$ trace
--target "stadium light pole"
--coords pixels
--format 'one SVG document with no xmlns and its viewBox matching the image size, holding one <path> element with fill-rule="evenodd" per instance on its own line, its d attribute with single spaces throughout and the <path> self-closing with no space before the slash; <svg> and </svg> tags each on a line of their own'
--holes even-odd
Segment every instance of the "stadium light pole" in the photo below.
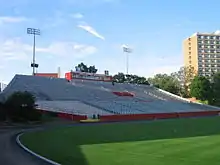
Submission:
<svg viewBox="0 0 220 165">
<path fill-rule="evenodd" d="M 38 68 L 39 65 L 35 63 L 36 60 L 35 59 L 36 49 L 35 51 L 36 43 L 36 35 L 40 35 L 41 31 L 40 33 L 40 29 L 31 28 L 27 28 L 27 34 L 30 34 L 34 36 L 33 51 L 33 60 L 31 64 L 31 66 L 33 69 L 33 77 L 35 74 L 35 68 Z"/>
<path fill-rule="evenodd" d="M 126 72 L 128 76 L 129 70 L 129 54 L 132 53 L 132 49 L 125 45 L 122 45 L 123 51 L 126 55 Z"/>
</svg>

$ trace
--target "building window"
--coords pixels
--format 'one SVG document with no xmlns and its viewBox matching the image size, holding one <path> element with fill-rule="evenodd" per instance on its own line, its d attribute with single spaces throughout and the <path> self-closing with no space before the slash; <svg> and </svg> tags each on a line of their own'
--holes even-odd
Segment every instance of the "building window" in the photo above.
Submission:
<svg viewBox="0 0 220 165">
<path fill-rule="evenodd" d="M 191 46 L 191 42 L 187 43 Z"/>
<path fill-rule="evenodd" d="M 189 50 L 191 50 L 191 47 L 189 47 Z"/>
<path fill-rule="evenodd" d="M 189 59 L 191 59 L 191 56 L 189 56 Z"/>
<path fill-rule="evenodd" d="M 191 38 L 188 38 L 188 41 L 191 41 Z"/>
<path fill-rule="evenodd" d="M 189 64 L 191 64 L 191 60 L 190 59 Z"/>
<path fill-rule="evenodd" d="M 209 51 L 207 49 L 203 52 L 208 53 L 209 53 Z"/>
<path fill-rule="evenodd" d="M 191 55 L 191 51 L 190 50 L 189 55 Z"/>
</svg>

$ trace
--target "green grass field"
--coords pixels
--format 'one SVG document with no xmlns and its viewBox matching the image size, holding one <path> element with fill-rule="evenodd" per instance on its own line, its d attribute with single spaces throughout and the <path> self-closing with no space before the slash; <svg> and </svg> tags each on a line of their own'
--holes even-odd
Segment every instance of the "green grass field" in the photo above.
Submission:
<svg viewBox="0 0 220 165">
<path fill-rule="evenodd" d="M 27 133 L 21 137 L 21 141 L 32 150 L 46 157 L 65 165 L 208 165 L 219 165 L 220 159 L 220 117 L 214 117 L 212 118 L 185 119 L 148 122 L 120 123 L 85 125 L 75 126 L 71 127 L 32 133 Z"/>
</svg>

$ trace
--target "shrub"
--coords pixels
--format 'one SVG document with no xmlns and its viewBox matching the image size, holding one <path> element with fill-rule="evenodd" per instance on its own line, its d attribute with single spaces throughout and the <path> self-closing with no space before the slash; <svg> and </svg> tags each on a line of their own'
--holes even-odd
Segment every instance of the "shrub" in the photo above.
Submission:
<svg viewBox="0 0 220 165">
<path fill-rule="evenodd" d="M 13 121 L 17 122 L 32 121 L 36 121 L 41 119 L 41 113 L 37 110 L 35 108 L 35 98 L 31 93 L 27 92 L 16 92 L 14 93 L 6 99 L 5 106 L 7 109 L 7 113 L 8 117 L 12 119 Z"/>
<path fill-rule="evenodd" d="M 3 103 L 0 102 L 0 121 L 5 121 L 6 119 L 6 111 Z"/>
</svg>

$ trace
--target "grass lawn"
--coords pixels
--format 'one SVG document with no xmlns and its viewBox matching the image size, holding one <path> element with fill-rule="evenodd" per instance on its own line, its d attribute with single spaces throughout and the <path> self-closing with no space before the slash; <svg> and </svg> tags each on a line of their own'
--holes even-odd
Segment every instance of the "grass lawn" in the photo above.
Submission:
<svg viewBox="0 0 220 165">
<path fill-rule="evenodd" d="M 214 117 L 212 118 L 185 119 L 148 122 L 116 123 L 95 125 L 81 125 L 71 127 L 32 133 L 28 133 L 22 136 L 21 140 L 27 147 L 40 154 L 64 165 L 208 165 L 219 165 L 220 159 L 220 117 Z"/>
</svg>

